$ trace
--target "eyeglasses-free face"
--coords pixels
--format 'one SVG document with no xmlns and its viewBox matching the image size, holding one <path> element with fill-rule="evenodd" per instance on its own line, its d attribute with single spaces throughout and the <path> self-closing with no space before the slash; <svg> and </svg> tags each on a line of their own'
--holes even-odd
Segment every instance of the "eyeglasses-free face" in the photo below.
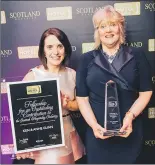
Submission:
<svg viewBox="0 0 155 165">
<path fill-rule="evenodd" d="M 102 22 L 98 28 L 98 31 L 100 39 L 103 45 L 104 45 L 108 47 L 112 47 L 116 45 L 117 44 L 119 44 L 120 38 L 120 31 L 118 23 L 112 22 Z"/>
<path fill-rule="evenodd" d="M 47 65 L 52 65 L 57 66 L 61 65 L 61 64 L 65 57 L 65 49 L 62 43 L 58 40 L 56 36 L 52 35 L 49 35 L 49 36 L 45 38 L 44 45 L 44 52 L 45 56 L 47 59 Z"/>
</svg>

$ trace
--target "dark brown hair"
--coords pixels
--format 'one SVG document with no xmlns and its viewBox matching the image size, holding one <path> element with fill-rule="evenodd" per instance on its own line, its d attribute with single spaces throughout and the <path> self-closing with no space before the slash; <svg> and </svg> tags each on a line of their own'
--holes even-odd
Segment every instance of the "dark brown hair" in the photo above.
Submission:
<svg viewBox="0 0 155 165">
<path fill-rule="evenodd" d="M 45 30 L 42 35 L 40 41 L 39 46 L 39 50 L 38 54 L 39 58 L 41 61 L 45 69 L 48 69 L 47 64 L 47 60 L 44 53 L 44 44 L 45 44 L 44 42 L 46 37 L 50 36 L 48 35 L 53 35 L 57 37 L 57 38 L 63 45 L 65 49 L 65 57 L 63 61 L 62 60 L 62 65 L 65 65 L 69 58 L 70 58 L 72 51 L 71 45 L 66 34 L 61 30 L 57 28 L 50 28 L 46 30 Z"/>
</svg>

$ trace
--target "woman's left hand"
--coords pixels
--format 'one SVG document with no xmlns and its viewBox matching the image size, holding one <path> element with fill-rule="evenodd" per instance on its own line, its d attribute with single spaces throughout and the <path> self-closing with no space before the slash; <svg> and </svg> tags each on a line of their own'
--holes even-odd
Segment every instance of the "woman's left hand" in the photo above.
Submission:
<svg viewBox="0 0 155 165">
<path fill-rule="evenodd" d="M 133 121 L 132 117 L 131 117 L 128 115 L 126 115 L 123 120 L 123 126 L 121 127 L 120 132 L 127 132 L 125 134 L 121 135 L 119 135 L 119 136 L 127 138 L 132 132 L 132 121 Z"/>
</svg>

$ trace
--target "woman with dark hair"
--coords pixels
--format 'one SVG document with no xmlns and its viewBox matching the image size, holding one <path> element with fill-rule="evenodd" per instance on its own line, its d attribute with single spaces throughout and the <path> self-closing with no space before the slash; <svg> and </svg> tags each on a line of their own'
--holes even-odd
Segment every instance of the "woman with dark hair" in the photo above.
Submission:
<svg viewBox="0 0 155 165">
<path fill-rule="evenodd" d="M 33 152 L 26 153 L 22 154 L 17 154 L 18 159 L 27 157 L 35 159 L 35 164 L 73 164 L 77 160 L 81 158 L 84 154 L 84 147 L 80 138 L 74 126 L 70 116 L 69 111 L 74 111 L 78 110 L 78 106 L 77 102 L 75 98 L 75 78 L 76 74 L 74 70 L 65 66 L 67 61 L 71 55 L 72 51 L 70 42 L 69 42 L 68 38 L 64 32 L 57 28 L 48 28 L 42 35 L 40 40 L 39 49 L 39 57 L 42 63 L 42 65 L 36 67 L 30 70 L 26 75 L 22 81 L 37 80 L 44 79 L 48 78 L 59 77 L 60 81 L 61 96 L 62 101 L 63 115 L 64 135 L 65 139 L 65 146 Z"/>
<path fill-rule="evenodd" d="M 152 84 L 149 64 L 144 54 L 138 49 L 125 46 L 125 28 L 124 30 L 125 21 L 124 17 L 111 6 L 109 5 L 99 10 L 93 16 L 95 47 L 95 49 L 82 55 L 80 61 L 76 76 L 76 93 L 80 111 L 85 119 L 89 126 L 86 132 L 86 145 L 87 163 L 92 164 L 129 164 L 134 163 L 140 152 L 142 143 L 142 127 L 141 114 L 149 102 L 152 94 Z M 116 83 L 118 96 L 118 101 L 114 102 L 107 102 L 108 99 L 114 98 L 112 94 L 111 97 L 107 97 L 106 87 L 107 83 Z M 110 122 L 112 128 L 114 124 L 121 122 L 123 126 L 116 127 L 118 130 L 117 134 L 109 131 L 111 130 L 106 128 L 106 116 L 108 119 L 107 126 Z M 115 106 L 118 105 L 119 102 L 120 111 L 120 121 L 119 119 L 119 114 L 117 111 L 113 112 Z M 105 107 L 112 107 L 110 113 Z M 108 130 L 109 134 L 107 134 Z"/>
</svg>

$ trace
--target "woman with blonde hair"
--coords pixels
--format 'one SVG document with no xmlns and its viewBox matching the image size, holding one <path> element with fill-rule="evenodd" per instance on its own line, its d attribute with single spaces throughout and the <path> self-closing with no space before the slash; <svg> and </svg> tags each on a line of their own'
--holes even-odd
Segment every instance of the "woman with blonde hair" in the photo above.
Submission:
<svg viewBox="0 0 155 165">
<path fill-rule="evenodd" d="M 152 95 L 152 84 L 149 64 L 144 54 L 138 49 L 125 46 L 125 21 L 124 17 L 111 6 L 108 5 L 94 14 L 93 18 L 93 22 L 95 30 L 94 34 L 95 44 L 95 49 L 82 55 L 80 61 L 77 71 L 76 78 L 76 94 L 79 107 L 82 114 L 89 126 L 86 132 L 86 147 L 87 159 L 89 164 L 97 164 L 95 163 L 103 164 L 134 163 L 141 149 L 142 141 L 142 128 L 141 113 L 147 105 Z M 117 84 L 117 89 L 120 112 L 120 118 L 122 125 L 116 134 L 112 133 L 108 135 L 104 124 L 105 120 L 105 111 L 106 97 L 105 93 L 106 83 L 111 81 Z"/>
</svg>

